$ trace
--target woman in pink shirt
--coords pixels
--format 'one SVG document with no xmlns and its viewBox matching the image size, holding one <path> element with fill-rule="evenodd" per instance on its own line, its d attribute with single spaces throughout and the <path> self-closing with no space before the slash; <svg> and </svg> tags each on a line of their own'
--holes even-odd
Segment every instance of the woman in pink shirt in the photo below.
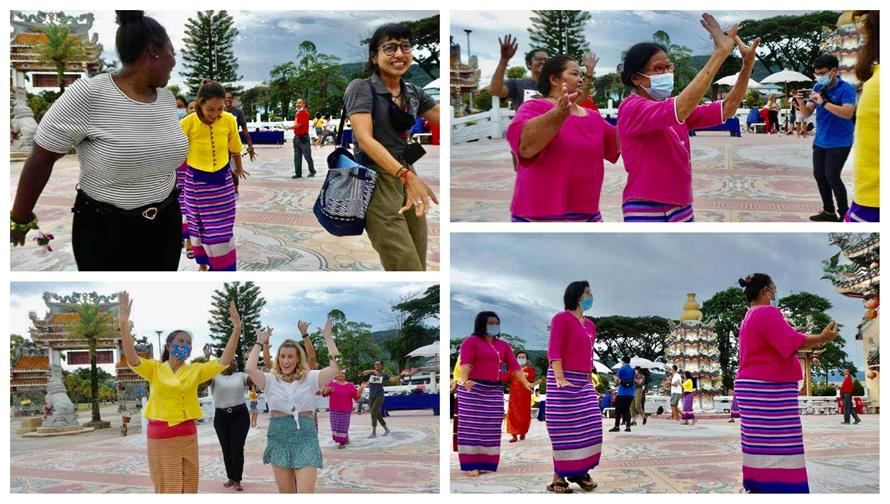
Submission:
<svg viewBox="0 0 890 504">
<path fill-rule="evenodd" d="M 803 377 L 797 354 L 799 350 L 815 347 L 833 341 L 838 335 L 837 325 L 833 321 L 818 335 L 805 335 L 795 330 L 786 320 L 777 303 L 777 288 L 769 275 L 757 273 L 739 280 L 750 306 L 739 329 L 739 366 L 734 385 L 734 397 L 740 411 L 743 485 L 748 493 L 809 493 L 804 454 L 803 436 L 798 406 L 799 382 Z"/>
<path fill-rule="evenodd" d="M 549 59 L 543 68 L 537 88 L 545 98 L 526 101 L 519 107 L 505 135 L 518 162 L 511 209 L 513 222 L 544 221 L 575 221 L 602 222 L 599 205 L 600 194 L 604 175 L 604 158 L 615 164 L 620 154 L 615 128 L 606 122 L 597 112 L 578 106 L 576 102 L 583 86 L 582 75 L 578 63 L 566 56 L 557 56 Z"/>
<path fill-rule="evenodd" d="M 564 294 L 564 310 L 552 317 L 548 348 L 549 368 L 547 372 L 546 385 L 547 394 L 545 406 L 546 425 L 552 446 L 554 471 L 553 479 L 547 490 L 556 493 L 571 493 L 568 482 L 576 483 L 585 491 L 592 491 L 597 485 L 588 473 L 599 464 L 602 444 L 602 419 L 597 394 L 591 380 L 593 368 L 593 350 L 596 337 L 596 328 L 592 320 L 584 316 L 584 312 L 592 309 L 593 299 L 588 281 L 576 281 L 568 285 Z"/>
<path fill-rule="evenodd" d="M 674 85 L 673 64 L 669 61 L 666 48 L 656 43 L 647 42 L 634 45 L 626 52 L 621 69 L 622 82 L 636 91 L 620 103 L 618 111 L 618 130 L 624 163 L 628 176 L 623 195 L 622 208 L 625 222 L 690 222 L 694 220 L 693 210 L 691 153 L 689 130 L 719 125 L 734 114 L 746 94 L 748 81 L 754 65 L 759 37 L 748 47 L 736 35 L 738 24 L 725 32 L 710 14 L 704 14 L 700 22 L 714 41 L 714 51 L 702 69 L 676 97 L 671 97 Z M 744 62 L 736 83 L 722 102 L 699 104 L 709 89 L 719 69 L 736 46 Z"/>
<path fill-rule="evenodd" d="M 322 396 L 329 397 L 330 426 L 334 442 L 338 443 L 338 449 L 343 449 L 349 442 L 348 434 L 353 406 L 353 401 L 360 398 L 366 383 L 357 388 L 353 383 L 346 381 L 345 370 L 341 369 L 334 380 L 327 384 L 322 391 Z"/>
<path fill-rule="evenodd" d="M 457 436 L 458 452 L 461 470 L 471 477 L 476 477 L 482 472 L 496 472 L 499 462 L 501 427 L 504 417 L 504 382 L 510 376 L 518 380 L 528 389 L 533 389 L 521 369 L 510 345 L 499 338 L 500 332 L 500 320 L 495 312 L 483 311 L 476 315 L 473 334 L 465 339 L 460 348 L 460 378 L 457 388 L 458 415 L 459 419 Z"/>
</svg>

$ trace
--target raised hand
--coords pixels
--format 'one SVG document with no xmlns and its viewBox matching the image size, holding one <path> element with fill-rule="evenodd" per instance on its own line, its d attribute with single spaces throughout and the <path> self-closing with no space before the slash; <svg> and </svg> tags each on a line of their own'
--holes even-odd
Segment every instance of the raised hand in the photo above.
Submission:
<svg viewBox="0 0 890 504">
<path fill-rule="evenodd" d="M 322 334 L 325 340 L 329 347 L 334 343 L 332 332 L 332 319 L 328 318 L 323 328 L 317 328 Z"/>
<path fill-rule="evenodd" d="M 827 341 L 832 341 L 838 337 L 839 331 L 837 324 L 833 320 L 823 329 L 822 334 L 825 336 L 831 338 Z"/>
<path fill-rule="evenodd" d="M 268 326 L 267 327 L 256 330 L 255 334 L 256 342 L 264 346 L 268 344 L 270 338 L 272 333 L 272 328 Z"/>
<path fill-rule="evenodd" d="M 241 319 L 235 304 L 234 301 L 230 301 L 229 310 L 229 319 L 231 323 L 234 328 L 241 328 Z"/>
<path fill-rule="evenodd" d="M 516 53 L 518 48 L 518 44 L 515 38 L 508 34 L 502 39 L 500 38 L 498 39 L 500 47 L 501 60 L 508 60 L 512 58 Z"/>
<path fill-rule="evenodd" d="M 700 23 L 709 33 L 714 42 L 715 50 L 720 50 L 730 52 L 735 45 L 735 40 L 738 28 L 738 24 L 734 25 L 725 33 L 715 18 L 710 13 L 703 13 Z"/>
<path fill-rule="evenodd" d="M 212 350 L 210 344 L 205 344 L 203 348 L 203 353 L 206 359 L 210 359 L 212 354 Z"/>
<path fill-rule="evenodd" d="M 756 57 L 756 49 L 759 45 L 761 41 L 760 37 L 755 38 L 753 42 L 749 45 L 745 44 L 737 34 L 735 37 L 735 43 L 744 62 L 749 63 L 753 63 Z"/>
<path fill-rule="evenodd" d="M 310 322 L 299 320 L 298 321 L 297 326 L 298 330 L 301 335 L 308 335 L 308 330 L 310 326 Z"/>
<path fill-rule="evenodd" d="M 118 296 L 119 306 L 119 320 L 122 325 L 128 324 L 132 306 L 132 302 L 127 291 L 121 291 Z"/>
<path fill-rule="evenodd" d="M 596 54 L 592 52 L 585 54 L 585 58 L 584 62 L 585 66 L 585 71 L 586 75 L 593 75 L 595 68 L 598 63 L 599 59 Z"/>
</svg>

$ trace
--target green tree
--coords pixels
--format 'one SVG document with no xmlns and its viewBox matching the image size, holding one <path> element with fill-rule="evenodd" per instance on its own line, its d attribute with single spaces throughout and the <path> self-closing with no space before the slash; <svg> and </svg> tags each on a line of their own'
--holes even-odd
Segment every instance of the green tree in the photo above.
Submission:
<svg viewBox="0 0 890 504">
<path fill-rule="evenodd" d="M 278 114 L 283 117 L 292 117 L 290 106 L 291 101 L 296 99 L 297 95 L 296 83 L 298 72 L 296 65 L 292 62 L 287 62 L 275 66 L 270 70 L 269 89 L 269 99 L 272 109 Z"/>
<path fill-rule="evenodd" d="M 270 88 L 264 83 L 244 91 L 240 98 L 243 111 L 249 117 L 253 117 L 261 108 L 267 115 L 270 108 Z"/>
<path fill-rule="evenodd" d="M 632 317 L 614 315 L 614 316 L 599 317 L 594 320 L 597 330 L 597 345 L 596 349 L 599 360 L 605 364 L 617 362 L 624 356 L 638 356 L 654 361 L 664 356 L 664 343 L 671 330 L 670 323 L 667 319 L 656 316 Z"/>
<path fill-rule="evenodd" d="M 383 360 L 381 348 L 374 342 L 370 324 L 363 322 L 350 321 L 342 310 L 332 309 L 327 316 L 332 319 L 332 335 L 339 351 L 343 365 L 347 372 L 347 378 L 351 381 L 359 380 L 360 371 L 373 368 L 375 360 Z M 316 350 L 318 364 L 319 368 L 327 366 L 329 362 L 329 354 L 321 331 L 317 330 L 310 335 Z"/>
<path fill-rule="evenodd" d="M 662 30 L 654 32 L 652 39 L 653 41 L 664 46 L 667 50 L 669 60 L 674 64 L 675 88 L 675 92 L 678 92 L 686 87 L 698 73 L 698 69 L 694 65 L 692 59 L 692 50 L 688 47 L 673 43 L 668 33 Z"/>
<path fill-rule="evenodd" d="M 522 66 L 515 66 L 509 67 L 506 71 L 506 77 L 510 79 L 521 79 L 526 78 L 528 71 L 526 67 Z"/>
<path fill-rule="evenodd" d="M 195 94 L 202 80 L 206 78 L 212 79 L 223 85 L 227 91 L 239 93 L 242 87 L 236 84 L 242 78 L 238 73 L 239 64 L 231 46 L 239 32 L 234 25 L 234 19 L 224 10 L 219 11 L 208 10 L 197 12 L 197 17 L 187 19 L 182 57 L 186 71 L 179 74 L 184 77 L 191 94 Z"/>
<path fill-rule="evenodd" d="M 819 11 L 798 15 L 783 15 L 762 19 L 742 21 L 739 25 L 738 36 L 747 41 L 759 36 L 762 40 L 758 53 L 758 59 L 771 73 L 786 69 L 810 73 L 813 61 L 823 52 L 822 45 L 829 31 L 834 29 L 841 12 L 831 11 Z"/>
<path fill-rule="evenodd" d="M 593 86 L 595 102 L 599 108 L 607 108 L 609 99 L 613 99 L 615 106 L 622 99 L 625 89 L 618 73 L 611 72 L 600 76 L 595 76 Z"/>
<path fill-rule="evenodd" d="M 80 302 L 71 308 L 78 316 L 76 321 L 67 324 L 68 333 L 75 338 L 87 340 L 90 364 L 90 377 L 89 394 L 92 412 L 92 420 L 87 425 L 98 428 L 106 428 L 110 425 L 101 419 L 99 407 L 99 374 L 96 360 L 97 340 L 115 337 L 117 330 L 114 317 L 105 310 L 93 292 L 93 295 L 81 297 Z"/>
<path fill-rule="evenodd" d="M 589 44 L 584 33 L 585 26 L 591 20 L 591 14 L 587 11 L 551 10 L 534 10 L 530 20 L 532 25 L 528 30 L 530 37 L 530 48 L 543 48 L 551 55 L 565 54 L 571 57 L 576 61 L 583 62 L 585 53 L 590 52 Z"/>
<path fill-rule="evenodd" d="M 473 102 L 475 109 L 482 112 L 491 110 L 492 106 L 492 98 L 490 93 L 487 88 L 482 90 L 474 97 Z"/>
<path fill-rule="evenodd" d="M 180 97 L 182 92 L 182 91 L 179 85 L 175 84 L 171 84 L 167 86 L 167 88 L 175 97 Z"/>
<path fill-rule="evenodd" d="M 715 332 L 721 372 L 723 393 L 727 393 L 733 386 L 735 376 L 738 366 L 738 330 L 749 306 L 742 289 L 737 287 L 731 287 L 715 294 L 703 303 L 701 311 L 703 315 L 703 322 L 713 327 Z"/>
<path fill-rule="evenodd" d="M 315 44 L 308 40 L 299 43 L 296 64 L 296 72 L 291 83 L 297 97 L 303 97 L 312 111 L 327 115 L 338 116 L 341 111 L 343 94 L 348 83 L 343 75 L 339 57 L 318 52 Z"/>
<path fill-rule="evenodd" d="M 67 27 L 51 24 L 46 26 L 41 30 L 46 37 L 46 41 L 39 44 L 36 48 L 37 60 L 56 69 L 59 91 L 64 91 L 65 83 L 64 74 L 69 64 L 81 60 L 88 54 L 82 40 Z"/>
<path fill-rule="evenodd" d="M 402 315 L 402 322 L 396 336 L 384 342 L 383 346 L 403 369 L 407 361 L 406 355 L 416 348 L 430 344 L 439 340 L 439 328 L 438 323 L 440 300 L 439 285 L 435 284 L 427 288 L 422 294 L 405 299 L 392 306 L 392 311 Z"/>
<path fill-rule="evenodd" d="M 826 299 L 818 295 L 807 292 L 801 292 L 779 298 L 779 307 L 793 326 L 799 331 L 808 334 L 815 334 L 821 332 L 831 321 L 831 316 L 826 312 L 832 308 L 832 304 Z M 823 375 L 826 381 L 830 372 L 839 370 L 849 367 L 855 370 L 855 366 L 850 362 L 847 354 L 843 349 L 846 340 L 839 334 L 837 338 L 824 346 L 824 350 L 818 357 L 819 364 L 814 364 L 814 372 Z"/>
<path fill-rule="evenodd" d="M 223 288 L 215 290 L 212 296 L 212 303 L 208 323 L 210 330 L 210 337 L 215 348 L 223 348 L 227 344 L 233 328 L 229 319 L 229 303 L 234 301 L 242 322 L 242 332 L 235 354 L 235 361 L 240 369 L 244 369 L 246 358 L 256 339 L 255 332 L 263 326 L 260 319 L 261 311 L 266 303 L 258 286 L 252 282 L 241 283 L 236 281 L 231 283 L 224 283 Z"/>
</svg>

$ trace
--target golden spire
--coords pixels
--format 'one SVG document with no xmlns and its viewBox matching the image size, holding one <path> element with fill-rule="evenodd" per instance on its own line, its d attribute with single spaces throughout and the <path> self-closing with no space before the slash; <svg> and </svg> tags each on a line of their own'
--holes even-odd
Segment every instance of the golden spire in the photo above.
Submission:
<svg viewBox="0 0 890 504">
<path fill-rule="evenodd" d="M 681 322 L 690 323 L 701 322 L 703 315 L 697 302 L 695 293 L 688 293 L 686 302 L 683 306 L 683 311 L 680 318 Z"/>
</svg>

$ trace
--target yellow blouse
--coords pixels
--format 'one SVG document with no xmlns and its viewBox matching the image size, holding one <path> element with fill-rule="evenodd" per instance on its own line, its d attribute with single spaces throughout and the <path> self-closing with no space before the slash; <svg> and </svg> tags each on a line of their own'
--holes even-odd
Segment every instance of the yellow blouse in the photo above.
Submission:
<svg viewBox="0 0 890 504">
<path fill-rule="evenodd" d="M 182 129 L 189 141 L 189 149 L 187 159 L 188 166 L 206 172 L 215 172 L 228 165 L 230 152 L 239 156 L 243 147 L 239 136 L 237 122 L 234 116 L 227 112 L 223 111 L 221 117 L 209 125 L 203 122 L 196 113 L 187 115 L 180 122 Z"/>
<path fill-rule="evenodd" d="M 880 135 L 879 131 L 880 103 L 879 65 L 874 65 L 873 76 L 862 85 L 862 93 L 856 108 L 856 119 L 853 149 L 853 169 L 854 191 L 853 201 L 858 204 L 871 207 L 880 207 L 880 176 L 879 172 L 880 160 Z"/>
<path fill-rule="evenodd" d="M 460 379 L 460 368 L 461 366 L 460 357 L 458 356 L 453 372 L 453 379 L 459 381 Z"/>
<path fill-rule="evenodd" d="M 692 392 L 693 390 L 693 381 L 690 379 L 688 379 L 684 381 L 683 386 L 683 391 L 686 392 Z"/>
<path fill-rule="evenodd" d="M 143 415 L 150 420 L 165 421 L 171 426 L 187 421 L 201 418 L 203 414 L 198 401 L 197 389 L 199 385 L 209 380 L 227 368 L 215 359 L 205 363 L 182 364 L 175 373 L 167 362 L 162 363 L 154 359 L 142 358 L 138 366 L 131 366 L 132 370 L 147 381 L 150 387 L 149 398 Z"/>
</svg>

